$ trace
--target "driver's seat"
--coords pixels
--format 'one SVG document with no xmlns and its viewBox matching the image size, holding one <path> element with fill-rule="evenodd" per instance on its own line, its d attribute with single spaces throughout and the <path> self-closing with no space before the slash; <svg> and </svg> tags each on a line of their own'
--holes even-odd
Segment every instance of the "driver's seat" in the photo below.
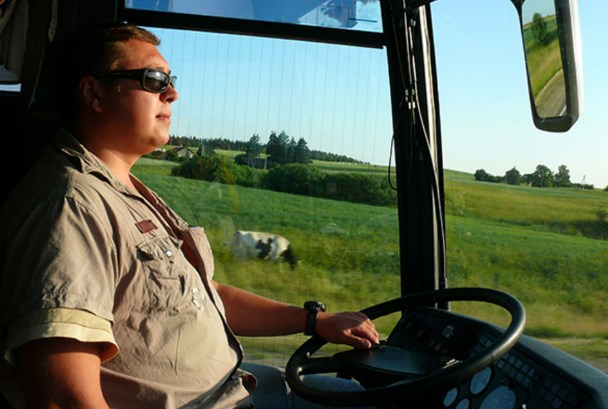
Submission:
<svg viewBox="0 0 608 409">
<path fill-rule="evenodd" d="M 270 366 L 252 363 L 243 362 L 240 368 L 252 374 L 257 378 L 258 382 L 256 390 L 253 395 L 254 407 L 268 409 L 284 409 L 289 407 L 287 386 L 283 372 L 277 368 Z"/>
<path fill-rule="evenodd" d="M 0 409 L 24 409 L 25 407 L 24 395 L 22 392 L 22 386 L 16 381 L 17 377 L 14 374 L 15 369 L 8 364 L 4 359 L 0 358 Z"/>
</svg>

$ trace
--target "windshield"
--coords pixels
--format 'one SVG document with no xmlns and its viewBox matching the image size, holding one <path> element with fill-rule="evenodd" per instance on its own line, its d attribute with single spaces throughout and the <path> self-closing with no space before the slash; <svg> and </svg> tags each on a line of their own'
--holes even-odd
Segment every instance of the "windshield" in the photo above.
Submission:
<svg viewBox="0 0 608 409">
<path fill-rule="evenodd" d="M 396 182 L 391 154 L 392 125 L 386 52 L 380 49 L 210 33 L 151 29 L 161 37 L 160 49 L 177 77 L 178 101 L 172 105 L 171 144 L 142 159 L 134 170 L 135 174 L 156 191 L 190 223 L 204 227 L 211 243 L 215 258 L 217 280 L 300 306 L 307 300 L 323 300 L 332 311 L 358 310 L 399 294 L 399 249 Z M 243 339 L 248 360 L 283 366 L 294 349 L 306 339 L 302 335 L 275 339 Z M 392 327 L 377 323 L 386 338 Z M 280 254 L 289 249 L 278 236 L 285 238 L 292 245 L 284 258 Z"/>
<path fill-rule="evenodd" d="M 161 50 L 178 79 L 179 102 L 174 103 L 170 144 L 142 159 L 133 171 L 191 223 L 206 228 L 215 255 L 217 280 L 298 305 L 309 299 L 322 300 L 332 310 L 358 309 L 401 295 L 396 180 L 392 150 L 392 123 L 386 49 L 236 35 L 151 28 L 161 39 Z M 608 148 L 596 121 L 603 116 L 594 111 L 607 91 L 603 74 L 598 73 L 604 63 L 585 63 L 588 98 L 587 110 L 570 133 L 557 134 L 535 131 L 531 116 L 518 15 L 510 2 L 474 0 L 475 7 L 466 9 L 446 0 L 432 3 L 442 135 L 447 239 L 447 270 L 450 287 L 481 286 L 510 292 L 523 302 L 529 314 L 526 333 L 563 349 L 607 371 L 608 281 L 604 266 L 608 265 L 608 196 L 603 154 Z M 299 335 L 273 339 L 243 338 L 248 359 L 283 367 L 287 357 L 305 338 Z M 498 323 L 505 317 L 477 305 L 454 303 L 453 309 Z M 581 2 L 582 30 L 592 28 L 590 8 Z M 381 320 L 376 323 L 384 339 L 395 323 Z M 280 252 L 273 243 L 283 242 Z"/>
<path fill-rule="evenodd" d="M 525 66 L 516 11 L 508 1 L 474 0 L 464 9 L 457 2 L 439 1 L 432 4 L 442 122 L 447 238 L 447 263 L 450 286 L 480 286 L 496 288 L 514 294 L 524 303 L 528 314 L 526 334 L 540 338 L 608 371 L 607 337 L 608 289 L 608 182 L 605 161 L 608 145 L 601 121 L 607 88 L 600 58 L 600 38 L 593 33 L 603 24 L 594 15 L 593 2 L 580 2 L 581 22 L 585 55 L 586 107 L 580 121 L 566 134 L 547 133 L 534 129 L 531 118 Z M 470 307 L 454 304 L 454 310 L 473 312 Z"/>
</svg>

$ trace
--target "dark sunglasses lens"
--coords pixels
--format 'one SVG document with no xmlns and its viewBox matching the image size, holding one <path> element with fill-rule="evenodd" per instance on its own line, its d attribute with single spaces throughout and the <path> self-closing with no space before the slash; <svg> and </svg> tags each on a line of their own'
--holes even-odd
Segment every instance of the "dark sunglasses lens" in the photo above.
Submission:
<svg viewBox="0 0 608 409">
<path fill-rule="evenodd" d="M 170 76 L 165 73 L 161 71 L 151 70 L 147 70 L 144 75 L 144 80 L 143 85 L 146 90 L 157 93 L 161 93 L 166 91 L 171 81 Z"/>
</svg>

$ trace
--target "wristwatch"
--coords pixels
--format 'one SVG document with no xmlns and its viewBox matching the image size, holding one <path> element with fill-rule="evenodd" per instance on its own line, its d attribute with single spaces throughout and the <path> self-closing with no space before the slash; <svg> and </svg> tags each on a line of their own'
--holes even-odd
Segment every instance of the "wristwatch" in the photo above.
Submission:
<svg viewBox="0 0 608 409">
<path fill-rule="evenodd" d="M 326 311 L 326 307 L 324 303 L 317 301 L 306 301 L 304 304 L 304 308 L 307 312 L 306 325 L 304 333 L 306 335 L 315 335 L 316 331 L 316 321 L 317 315 L 319 311 Z"/>
</svg>

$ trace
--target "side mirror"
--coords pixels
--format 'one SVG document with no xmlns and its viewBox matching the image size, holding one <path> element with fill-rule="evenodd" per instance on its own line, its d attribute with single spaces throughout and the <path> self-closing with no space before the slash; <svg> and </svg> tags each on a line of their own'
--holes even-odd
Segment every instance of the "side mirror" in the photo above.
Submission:
<svg viewBox="0 0 608 409">
<path fill-rule="evenodd" d="M 530 98 L 534 124 L 538 129 L 556 132 L 564 132 L 570 129 L 577 120 L 582 111 L 583 95 L 581 50 L 577 0 L 512 0 L 519 14 L 527 69 Z"/>
</svg>

